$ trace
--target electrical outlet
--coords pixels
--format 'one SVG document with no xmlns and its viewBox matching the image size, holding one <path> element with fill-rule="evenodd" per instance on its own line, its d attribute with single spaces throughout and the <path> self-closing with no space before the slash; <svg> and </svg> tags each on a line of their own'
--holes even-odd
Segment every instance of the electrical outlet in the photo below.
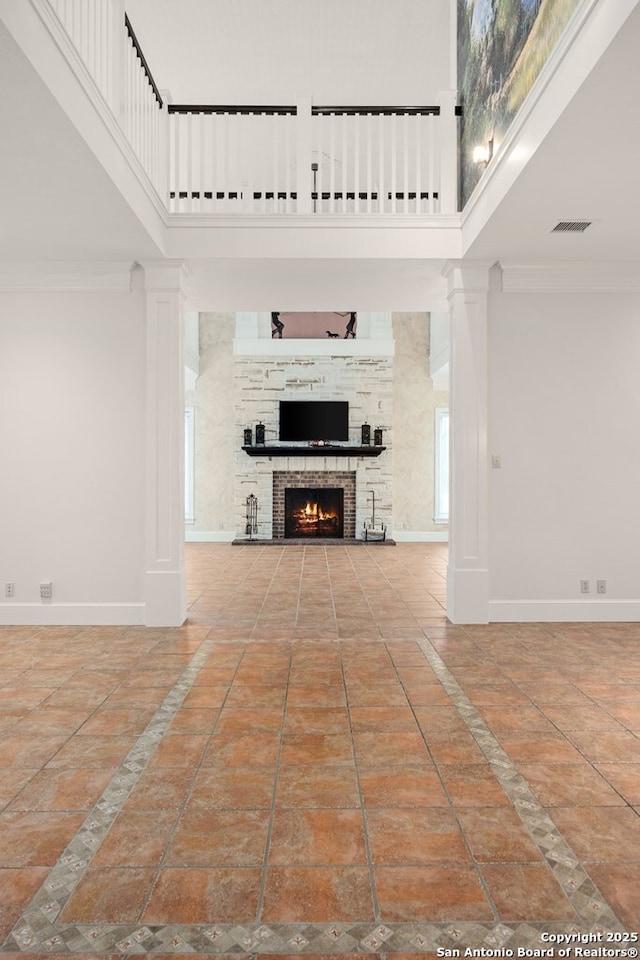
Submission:
<svg viewBox="0 0 640 960">
<path fill-rule="evenodd" d="M 597 582 L 597 594 L 606 594 L 606 580 L 600 579 Z"/>
<path fill-rule="evenodd" d="M 11 582 L 5 582 L 5 598 L 13 598 L 15 595 L 15 583 Z"/>
<path fill-rule="evenodd" d="M 590 593 L 590 584 L 588 579 L 580 579 L 580 591 L 582 594 L 586 594 Z"/>
<path fill-rule="evenodd" d="M 41 599 L 52 599 L 52 582 L 40 582 L 40 595 Z"/>
</svg>

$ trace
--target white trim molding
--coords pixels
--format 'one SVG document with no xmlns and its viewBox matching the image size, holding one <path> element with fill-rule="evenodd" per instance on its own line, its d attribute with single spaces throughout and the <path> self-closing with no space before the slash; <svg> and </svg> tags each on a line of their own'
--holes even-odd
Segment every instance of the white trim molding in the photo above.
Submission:
<svg viewBox="0 0 640 960">
<path fill-rule="evenodd" d="M 398 542 L 437 542 L 448 543 L 449 537 L 448 530 L 438 531 L 424 531 L 394 530 L 391 537 Z"/>
<path fill-rule="evenodd" d="M 234 356 L 259 357 L 268 357 L 272 359 L 303 357 L 393 357 L 395 340 L 371 339 L 298 339 L 235 339 L 233 343 Z"/>
<path fill-rule="evenodd" d="M 236 535 L 234 531 L 195 531 L 186 529 L 185 532 L 185 543 L 229 543 L 236 539 Z"/>
<path fill-rule="evenodd" d="M 31 625 L 35 626 L 48 625 L 77 626 L 136 626 L 145 624 L 145 605 L 141 603 L 78 603 L 44 604 L 39 603 L 0 603 L 0 625 Z"/>
<path fill-rule="evenodd" d="M 625 600 L 490 600 L 489 605 L 489 622 L 508 622 L 640 622 L 640 600 Z"/>
<path fill-rule="evenodd" d="M 57 262 L 51 261 L 15 262 L 1 261 L 0 266 L 0 292 L 90 292 L 95 293 L 106 292 L 131 293 L 133 261 L 109 261 L 91 262 L 71 261 Z"/>
<path fill-rule="evenodd" d="M 574 262 L 555 262 L 529 263 L 502 261 L 499 264 L 502 276 L 502 293 L 603 293 L 607 294 L 628 293 L 640 293 L 640 275 L 636 264 L 615 262 L 598 262 L 594 263 Z"/>
</svg>

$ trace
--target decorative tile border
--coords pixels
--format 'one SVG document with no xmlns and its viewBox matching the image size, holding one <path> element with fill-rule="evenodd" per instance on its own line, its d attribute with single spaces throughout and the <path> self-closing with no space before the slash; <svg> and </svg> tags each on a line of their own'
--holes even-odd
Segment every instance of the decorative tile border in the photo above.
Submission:
<svg viewBox="0 0 640 960">
<path fill-rule="evenodd" d="M 255 957 L 276 954 L 316 955 L 323 953 L 362 953 L 383 956 L 401 952 L 434 953 L 440 948 L 449 950 L 470 948 L 517 953 L 518 948 L 541 949 L 541 933 L 600 933 L 625 930 L 508 756 L 428 640 L 416 641 L 484 755 L 502 787 L 578 915 L 581 924 L 538 922 L 341 923 L 147 925 L 143 924 L 58 924 L 59 914 L 88 867 L 92 857 L 118 815 L 217 641 L 204 642 L 167 696 L 31 902 L 1 947 L 0 952 L 70 954 L 241 954 Z"/>
<path fill-rule="evenodd" d="M 502 748 L 479 713 L 467 697 L 430 642 L 426 640 L 417 643 L 462 719 L 487 760 L 498 781 L 582 922 L 590 927 L 595 924 L 612 931 L 625 929 L 606 902 L 574 853 L 542 806 L 517 767 Z"/>
<path fill-rule="evenodd" d="M 55 929 L 24 924 L 15 929 L 1 951 L 59 954 L 186 954 L 218 955 L 239 953 L 256 957 L 277 954 L 312 956 L 319 954 L 357 953 L 383 955 L 412 952 L 434 953 L 438 950 L 482 950 L 509 957 L 520 949 L 533 950 L 550 946 L 540 940 L 541 933 L 564 934 L 605 933 L 611 927 L 601 924 L 582 926 L 552 922 L 450 922 L 437 923 L 321 923 L 166 925 L 68 924 Z"/>
</svg>

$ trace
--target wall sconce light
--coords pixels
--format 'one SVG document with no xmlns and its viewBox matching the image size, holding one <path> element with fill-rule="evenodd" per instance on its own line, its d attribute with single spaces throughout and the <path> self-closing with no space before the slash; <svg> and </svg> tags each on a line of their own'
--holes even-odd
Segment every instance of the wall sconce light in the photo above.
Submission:
<svg viewBox="0 0 640 960">
<path fill-rule="evenodd" d="M 473 163 L 480 164 L 488 165 L 493 156 L 494 146 L 494 142 L 493 137 L 488 140 L 487 145 L 477 145 L 473 151 Z"/>
</svg>

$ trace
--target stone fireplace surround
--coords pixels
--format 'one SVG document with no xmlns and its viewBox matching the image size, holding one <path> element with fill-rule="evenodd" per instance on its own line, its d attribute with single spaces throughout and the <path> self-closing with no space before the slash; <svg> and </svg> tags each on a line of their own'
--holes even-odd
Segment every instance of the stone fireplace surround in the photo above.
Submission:
<svg viewBox="0 0 640 960">
<path fill-rule="evenodd" d="M 393 382 L 393 339 L 361 339 L 359 326 L 359 337 L 355 340 L 251 340 L 240 338 L 234 342 L 234 436 L 237 442 L 235 457 L 235 529 L 239 538 L 245 539 L 247 496 L 257 497 L 257 540 L 284 542 L 284 491 L 279 505 L 274 510 L 275 474 L 293 474 L 306 477 L 302 483 L 298 478 L 292 486 L 341 486 L 345 488 L 345 539 L 360 539 L 365 520 L 371 516 L 371 493 L 376 495 L 376 515 L 387 524 L 388 529 L 393 529 L 392 416 Z M 271 456 L 270 447 L 278 444 L 278 400 L 283 399 L 344 399 L 349 400 L 350 443 L 354 445 L 353 454 L 343 448 L 339 455 L 328 447 L 321 455 L 309 456 L 303 443 L 295 454 L 289 451 L 283 456 Z M 383 429 L 385 450 L 377 457 L 358 456 L 360 425 L 365 422 Z M 265 454 L 249 456 L 242 448 L 244 429 L 262 421 L 265 426 Z M 336 475 L 349 476 L 349 480 L 336 482 Z"/>
<path fill-rule="evenodd" d="M 306 487 L 317 488 L 342 488 L 344 492 L 343 514 L 344 522 L 344 540 L 354 539 L 356 532 L 356 475 L 354 471 L 297 470 L 273 471 L 273 500 L 272 535 L 273 539 L 284 539 L 285 497 L 285 489 Z"/>
</svg>

